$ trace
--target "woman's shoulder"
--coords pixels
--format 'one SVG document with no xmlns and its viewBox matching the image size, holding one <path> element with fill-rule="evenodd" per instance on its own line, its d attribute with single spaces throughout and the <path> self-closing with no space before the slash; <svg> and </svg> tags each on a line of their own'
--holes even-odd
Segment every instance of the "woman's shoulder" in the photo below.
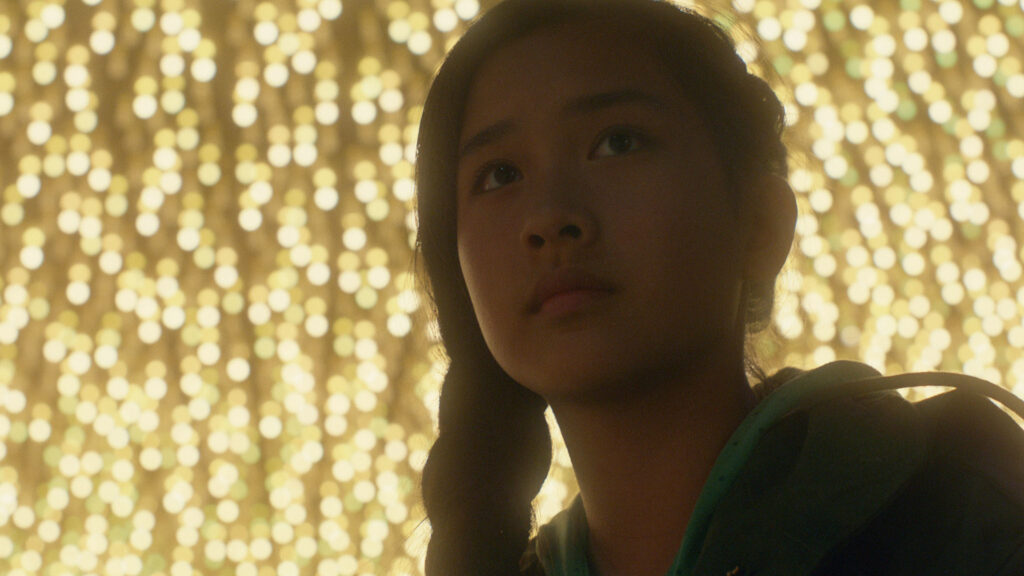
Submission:
<svg viewBox="0 0 1024 576">
<path fill-rule="evenodd" d="M 814 574 L 836 576 L 862 574 L 941 574 L 1024 575 L 1024 433 L 1014 420 L 982 394 L 965 390 L 955 390 L 913 403 L 927 438 L 925 457 L 883 508 L 825 558 Z"/>
<path fill-rule="evenodd" d="M 713 512 L 699 567 L 717 569 L 727 565 L 780 570 L 788 574 L 996 574 L 1024 546 L 1024 432 L 1010 416 L 991 401 L 988 392 L 1007 400 L 992 384 L 983 385 L 967 376 L 929 373 L 883 377 L 864 365 L 841 363 L 797 375 L 766 397 L 763 409 L 782 414 L 771 421 L 727 493 Z M 912 386 L 951 386 L 956 389 L 919 402 L 910 402 L 893 390 Z"/>
<path fill-rule="evenodd" d="M 531 539 L 520 563 L 520 576 L 541 576 L 554 574 L 567 575 L 587 574 L 588 570 L 588 563 L 585 551 L 586 545 L 586 522 L 581 499 L 577 493 L 568 507 L 559 512 L 547 523 L 540 527 L 536 536 Z"/>
<path fill-rule="evenodd" d="M 776 380 L 737 438 L 749 442 L 750 449 L 729 457 L 736 465 L 727 486 L 709 507 L 693 574 L 723 574 L 737 566 L 763 573 L 845 576 L 872 574 L 923 574 L 1024 575 L 1024 432 L 1014 419 L 991 401 L 997 387 L 960 375 L 928 373 L 884 377 L 861 363 L 839 362 L 806 372 L 791 370 Z M 535 538 L 522 561 L 523 576 L 543 576 L 545 565 L 577 565 L 567 555 L 574 541 L 572 506 L 544 528 L 547 538 Z M 912 403 L 893 390 L 901 387 L 949 385 L 954 390 Z"/>
<path fill-rule="evenodd" d="M 520 576 L 546 576 L 537 553 L 537 538 L 532 538 L 520 562 Z"/>
<path fill-rule="evenodd" d="M 1024 402 L 1003 387 L 967 375 L 943 372 L 906 373 L 892 376 L 866 375 L 859 364 L 843 362 L 840 368 L 830 364 L 816 371 L 794 373 L 797 380 L 809 380 L 816 372 L 841 374 L 821 377 L 816 385 L 808 386 L 803 396 L 811 398 L 805 409 L 811 417 L 820 412 L 833 419 L 833 413 L 853 413 L 857 419 L 899 421 L 905 434 L 916 436 L 923 454 L 919 469 L 939 466 L 959 468 L 972 475 L 989 479 L 1024 509 L 1024 430 L 1018 422 L 1024 419 Z M 949 389 L 914 403 L 896 394 L 895 390 L 916 388 L 932 391 L 939 387 Z M 822 397 L 824 401 L 814 402 L 814 395 Z M 843 378 L 843 373 L 857 376 Z M 837 388 L 840 393 L 829 393 Z"/>
</svg>

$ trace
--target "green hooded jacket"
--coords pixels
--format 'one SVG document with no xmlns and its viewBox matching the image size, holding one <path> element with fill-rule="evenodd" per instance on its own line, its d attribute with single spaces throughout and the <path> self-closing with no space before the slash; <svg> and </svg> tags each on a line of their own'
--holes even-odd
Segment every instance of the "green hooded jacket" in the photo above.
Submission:
<svg viewBox="0 0 1024 576">
<path fill-rule="evenodd" d="M 669 576 L 1024 576 L 1024 434 L 1018 424 L 988 398 L 997 400 L 1024 417 L 1024 402 L 994 384 L 959 374 L 927 373 L 883 377 L 865 364 L 841 360 L 801 374 L 772 391 L 743 421 L 719 456 L 702 491 Z M 540 530 L 523 559 L 523 576 L 594 576 L 587 559 L 587 527 L 580 497 Z M 894 389 L 916 386 L 941 386 L 955 389 L 912 404 Z"/>
</svg>

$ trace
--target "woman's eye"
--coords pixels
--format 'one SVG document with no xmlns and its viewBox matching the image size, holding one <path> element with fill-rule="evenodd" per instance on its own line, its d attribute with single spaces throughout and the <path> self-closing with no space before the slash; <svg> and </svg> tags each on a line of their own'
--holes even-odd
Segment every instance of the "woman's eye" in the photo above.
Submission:
<svg viewBox="0 0 1024 576">
<path fill-rule="evenodd" d="M 518 169 L 511 165 L 506 163 L 499 163 L 499 164 L 488 166 L 483 169 L 478 180 L 478 188 L 484 191 L 492 190 L 512 183 L 520 179 L 521 175 Z"/>
<path fill-rule="evenodd" d="M 617 130 L 604 135 L 598 142 L 593 151 L 591 156 L 598 157 L 614 156 L 632 152 L 639 148 L 642 143 L 641 137 L 634 132 L 626 130 Z"/>
</svg>

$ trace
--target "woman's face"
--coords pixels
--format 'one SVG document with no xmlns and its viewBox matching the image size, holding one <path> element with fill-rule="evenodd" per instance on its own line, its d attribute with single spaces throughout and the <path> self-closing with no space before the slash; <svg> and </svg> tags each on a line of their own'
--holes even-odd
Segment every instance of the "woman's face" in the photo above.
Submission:
<svg viewBox="0 0 1024 576">
<path fill-rule="evenodd" d="M 506 45 L 483 63 L 471 84 L 461 130 L 457 179 L 457 254 L 481 331 L 497 362 L 517 381 L 548 399 L 608 397 L 638 386 L 669 381 L 725 354 L 742 354 L 743 323 L 740 303 L 746 237 L 711 136 L 700 114 L 668 71 L 654 57 L 642 31 L 605 21 L 548 28 Z"/>
</svg>

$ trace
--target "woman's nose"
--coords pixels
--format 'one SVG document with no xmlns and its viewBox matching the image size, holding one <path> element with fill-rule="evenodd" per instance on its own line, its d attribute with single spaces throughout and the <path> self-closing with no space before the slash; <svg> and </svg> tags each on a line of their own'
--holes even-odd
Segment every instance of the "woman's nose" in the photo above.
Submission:
<svg viewBox="0 0 1024 576">
<path fill-rule="evenodd" d="M 546 207 L 536 211 L 527 218 L 522 233 L 522 240 L 527 247 L 532 249 L 555 248 L 561 245 L 585 246 L 593 241 L 596 234 L 596 225 L 591 216 L 582 210 L 557 207 Z"/>
</svg>

